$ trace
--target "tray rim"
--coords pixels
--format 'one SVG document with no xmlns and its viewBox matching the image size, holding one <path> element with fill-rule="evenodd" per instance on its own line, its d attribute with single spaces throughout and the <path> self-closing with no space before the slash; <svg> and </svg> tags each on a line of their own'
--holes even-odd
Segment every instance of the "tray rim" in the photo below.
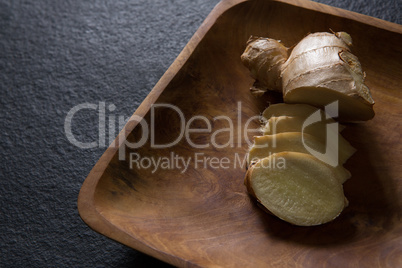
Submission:
<svg viewBox="0 0 402 268">
<path fill-rule="evenodd" d="M 168 263 L 176 265 L 181 264 L 184 266 L 190 265 L 194 267 L 200 267 L 192 262 L 173 255 L 146 244 L 144 241 L 138 241 L 131 237 L 107 220 L 96 207 L 94 201 L 95 190 L 98 182 L 112 159 L 115 155 L 129 133 L 131 133 L 139 123 L 131 120 L 138 117 L 142 118 L 147 114 L 151 107 L 191 56 L 195 49 L 203 38 L 215 23 L 218 18 L 228 10 L 235 6 L 245 2 L 250 2 L 256 0 L 221 0 L 212 10 L 177 57 L 136 110 L 130 118 L 129 122 L 124 126 L 123 130 L 119 133 L 114 142 L 118 146 L 109 146 L 94 166 L 82 184 L 78 197 L 77 204 L 79 215 L 84 222 L 93 230 L 103 235 L 120 243 Z M 351 20 L 388 31 L 400 34 L 402 34 L 402 25 L 386 21 L 370 16 L 315 2 L 308 0 L 265 0 L 272 2 L 278 2 L 297 7 Z"/>
</svg>

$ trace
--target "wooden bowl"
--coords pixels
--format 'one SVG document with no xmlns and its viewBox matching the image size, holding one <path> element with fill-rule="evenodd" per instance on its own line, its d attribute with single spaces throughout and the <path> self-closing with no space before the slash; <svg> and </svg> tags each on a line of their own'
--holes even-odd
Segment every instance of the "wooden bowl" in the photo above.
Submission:
<svg viewBox="0 0 402 268">
<path fill-rule="evenodd" d="M 172 65 L 137 110 L 115 142 L 116 146 L 109 147 L 86 178 L 78 197 L 78 209 L 83 220 L 96 231 L 123 244 L 177 266 L 188 267 L 373 267 L 402 267 L 402 148 L 401 144 L 402 122 L 402 26 L 366 16 L 308 1 L 288 0 L 222 0 L 210 14 Z M 239 58 L 250 35 L 264 36 L 282 40 L 289 47 L 310 32 L 331 30 L 350 32 L 354 42 L 353 52 L 358 56 L 367 75 L 367 83 L 376 102 L 375 107 L 376 117 L 369 122 L 348 126 L 343 134 L 358 151 L 346 164 L 353 177 L 343 186 L 350 203 L 341 216 L 331 223 L 315 227 L 295 227 L 263 212 L 247 194 L 243 181 L 245 170 L 243 159 L 255 132 L 244 132 L 244 126 L 251 117 L 249 128 L 258 127 L 257 115 L 271 102 L 282 101 L 279 95 L 267 95 L 265 99 L 256 99 L 248 92 L 253 80 Z M 201 128 L 204 132 L 189 132 L 190 143 L 182 134 L 181 116 L 190 129 Z M 159 167 L 154 173 L 152 158 L 170 161 L 170 166 Z M 154 148 L 151 143 L 160 144 L 175 143 L 167 148 Z M 217 131 L 232 127 L 235 134 L 230 137 L 229 132 Z M 139 148 L 130 148 L 125 145 L 143 142 Z M 189 167 L 185 170 L 181 159 L 190 160 Z M 196 149 L 191 143 L 203 146 Z"/>
</svg>

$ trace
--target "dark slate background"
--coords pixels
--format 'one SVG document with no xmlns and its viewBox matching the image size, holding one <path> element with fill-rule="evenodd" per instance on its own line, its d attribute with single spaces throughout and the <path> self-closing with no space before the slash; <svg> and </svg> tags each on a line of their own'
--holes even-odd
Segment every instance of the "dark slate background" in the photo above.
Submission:
<svg viewBox="0 0 402 268">
<path fill-rule="evenodd" d="M 131 115 L 177 56 L 218 0 L 122 0 L 118 1 L 44 0 L 27 1 L 21 0 L 0 0 L 0 24 L 1 126 L 0 233 L 0 267 L 168 267 L 168 265 L 122 245 L 98 234 L 85 225 L 78 215 L 76 203 L 78 194 L 83 181 L 106 148 L 81 149 L 68 142 L 64 131 L 64 120 L 69 110 L 81 103 L 115 105 L 115 110 L 105 114 L 126 117 Z M 401 24 L 401 0 L 320 0 L 320 2 L 351 10 Z M 73 133 L 78 140 L 86 142 L 97 140 L 98 115 L 96 111 L 87 110 L 76 114 L 72 125 Z"/>
</svg>

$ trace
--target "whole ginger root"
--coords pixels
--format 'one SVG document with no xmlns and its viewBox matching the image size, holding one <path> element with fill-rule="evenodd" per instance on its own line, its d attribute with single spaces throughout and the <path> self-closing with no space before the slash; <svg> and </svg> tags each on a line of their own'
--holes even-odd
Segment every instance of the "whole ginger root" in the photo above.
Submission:
<svg viewBox="0 0 402 268">
<path fill-rule="evenodd" d="M 346 122 L 364 121 L 374 118 L 373 101 L 368 87 L 364 84 L 365 74 L 362 70 L 361 65 L 356 56 L 349 51 L 352 41 L 350 35 L 345 32 L 331 33 L 322 32 L 310 34 L 302 39 L 292 50 L 288 57 L 289 50 L 277 40 L 252 36 L 249 40 L 246 48 L 241 57 L 243 64 L 249 69 L 252 76 L 256 80 L 251 90 L 254 95 L 260 96 L 269 90 L 282 92 L 285 103 L 304 103 L 321 108 L 333 101 L 339 101 L 339 120 Z"/>
</svg>

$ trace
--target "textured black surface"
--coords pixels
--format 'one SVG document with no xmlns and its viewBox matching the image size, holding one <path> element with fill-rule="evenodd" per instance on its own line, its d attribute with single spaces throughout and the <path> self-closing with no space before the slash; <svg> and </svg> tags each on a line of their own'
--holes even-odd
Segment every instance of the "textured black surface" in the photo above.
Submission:
<svg viewBox="0 0 402 268">
<path fill-rule="evenodd" d="M 113 115 L 127 117 L 131 115 L 177 56 L 218 0 L 147 0 L 120 1 L 38 0 L 34 1 L 0 0 L 0 24 L 1 126 L 0 235 L 0 267 L 167 267 L 168 265 L 99 235 L 86 226 L 79 217 L 76 205 L 79 190 L 89 172 L 106 148 L 102 145 L 91 149 L 81 149 L 70 143 L 65 135 L 64 122 L 68 111 L 78 104 L 87 103 L 98 105 L 114 105 L 116 109 L 106 110 L 106 119 Z M 401 24 L 401 1 L 355 0 L 320 0 L 320 2 L 366 14 Z M 75 115 L 72 126 L 73 133 L 78 140 L 86 142 L 98 140 L 98 112 L 94 110 L 83 110 Z M 105 137 L 108 145 L 109 135 Z"/>
</svg>

